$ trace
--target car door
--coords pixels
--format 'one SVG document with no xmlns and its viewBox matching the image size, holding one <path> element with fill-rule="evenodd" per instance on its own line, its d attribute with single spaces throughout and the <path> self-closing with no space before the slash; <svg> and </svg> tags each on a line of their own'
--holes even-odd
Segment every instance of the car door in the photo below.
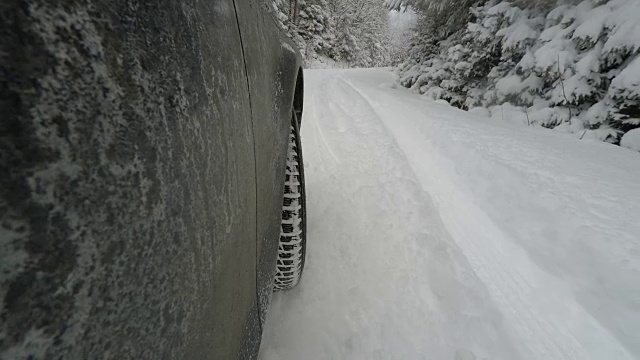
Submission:
<svg viewBox="0 0 640 360">
<path fill-rule="evenodd" d="M 286 153 L 292 116 L 292 109 L 297 77 L 301 75 L 301 58 L 284 34 L 276 26 L 263 0 L 235 0 L 240 28 L 250 89 L 256 149 L 257 201 L 257 214 L 258 266 L 257 281 L 261 320 L 264 322 L 272 291 L 281 219 L 285 171 Z"/>
<path fill-rule="evenodd" d="M 0 202 L 1 290 L 0 358 L 131 359 L 222 359 L 245 358 L 256 354 L 260 335 L 256 295 L 256 181 L 253 128 L 247 80 L 233 0 L 198 1 L 180 0 L 128 0 L 58 1 L 35 0 L 30 2 L 10 1 L 0 3 Z"/>
</svg>

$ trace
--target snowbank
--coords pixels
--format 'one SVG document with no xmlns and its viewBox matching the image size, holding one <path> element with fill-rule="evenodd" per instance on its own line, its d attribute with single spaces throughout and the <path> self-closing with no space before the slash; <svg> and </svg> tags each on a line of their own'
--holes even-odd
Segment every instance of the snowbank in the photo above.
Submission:
<svg viewBox="0 0 640 360">
<path fill-rule="evenodd" d="M 635 129 L 628 132 L 622 137 L 621 142 L 621 146 L 626 147 L 633 150 L 640 151 L 640 129 Z"/>
</svg>

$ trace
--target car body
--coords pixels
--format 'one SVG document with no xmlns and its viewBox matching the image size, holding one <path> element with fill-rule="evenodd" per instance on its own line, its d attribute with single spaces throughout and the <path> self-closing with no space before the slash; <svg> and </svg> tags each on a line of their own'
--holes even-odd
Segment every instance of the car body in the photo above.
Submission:
<svg viewBox="0 0 640 360">
<path fill-rule="evenodd" d="M 0 261 L 0 321 L 0 359 L 232 359 L 257 357 L 262 329 L 272 290 L 280 226 L 287 145 L 293 110 L 301 118 L 303 85 L 300 55 L 278 27 L 262 0 L 60 0 L 12 0 L 0 3 Z"/>
</svg>

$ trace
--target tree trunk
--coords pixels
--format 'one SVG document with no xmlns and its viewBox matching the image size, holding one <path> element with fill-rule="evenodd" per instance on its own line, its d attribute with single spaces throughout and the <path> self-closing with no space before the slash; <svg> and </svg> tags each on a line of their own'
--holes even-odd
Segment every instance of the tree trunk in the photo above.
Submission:
<svg viewBox="0 0 640 360">
<path fill-rule="evenodd" d="M 298 8 L 298 1 L 296 0 L 290 0 L 290 15 L 291 21 L 295 24 L 297 24 Z"/>
</svg>

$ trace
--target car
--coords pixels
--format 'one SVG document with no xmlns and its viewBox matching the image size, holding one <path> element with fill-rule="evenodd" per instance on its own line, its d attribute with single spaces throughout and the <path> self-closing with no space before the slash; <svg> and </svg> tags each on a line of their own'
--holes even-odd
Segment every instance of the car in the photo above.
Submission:
<svg viewBox="0 0 640 360">
<path fill-rule="evenodd" d="M 3 302 L 0 311 L 0 359 L 227 359 L 256 358 L 273 289 L 290 289 L 300 280 L 305 260 L 306 217 L 304 179 L 300 133 L 304 88 L 301 56 L 276 22 L 264 0 L 106 0 L 14 1 L 0 3 L 0 292 Z"/>
</svg>

